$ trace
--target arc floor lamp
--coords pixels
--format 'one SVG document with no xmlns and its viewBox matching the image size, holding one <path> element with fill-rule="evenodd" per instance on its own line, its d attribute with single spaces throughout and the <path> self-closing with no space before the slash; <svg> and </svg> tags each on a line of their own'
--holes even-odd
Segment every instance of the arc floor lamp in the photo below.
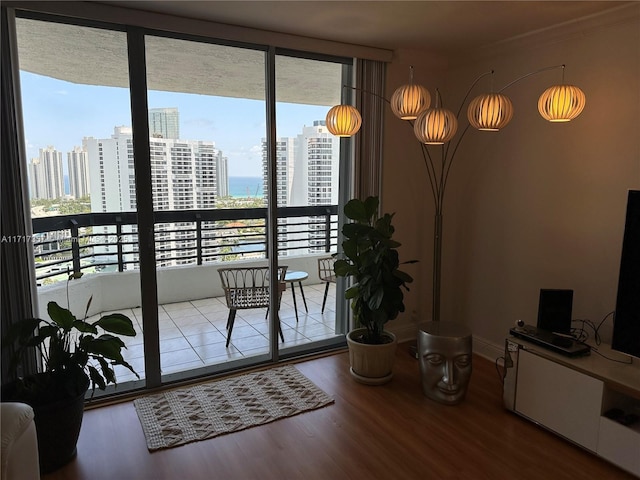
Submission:
<svg viewBox="0 0 640 480">
<path fill-rule="evenodd" d="M 482 74 L 472 83 L 462 101 L 456 114 L 442 106 L 440 92 L 436 89 L 435 106 L 431 108 L 431 94 L 426 88 L 413 82 L 413 67 L 410 67 L 409 83 L 396 89 L 390 100 L 371 92 L 367 92 L 386 101 L 396 117 L 409 122 L 420 145 L 435 205 L 433 253 L 433 299 L 432 320 L 440 321 L 441 262 L 443 202 L 447 181 L 456 152 L 470 127 L 483 131 L 499 131 L 509 123 L 513 116 L 513 104 L 503 91 L 527 77 L 549 70 L 562 68 L 562 83 L 548 88 L 539 96 L 538 109 L 541 116 L 551 122 L 567 122 L 577 117 L 584 108 L 586 99 L 583 91 L 575 85 L 569 85 L 564 82 L 564 64 L 540 69 L 517 78 L 498 91 L 478 95 L 469 102 L 467 108 L 467 124 L 458 136 L 454 146 L 450 143 L 458 131 L 461 113 L 472 91 L 480 79 L 495 72 L 493 70 Z M 362 123 L 361 115 L 355 106 L 342 104 L 332 107 L 326 115 L 326 124 L 329 131 L 338 137 L 350 137 L 358 132 Z M 439 148 L 434 154 L 429 148 Z"/>
</svg>

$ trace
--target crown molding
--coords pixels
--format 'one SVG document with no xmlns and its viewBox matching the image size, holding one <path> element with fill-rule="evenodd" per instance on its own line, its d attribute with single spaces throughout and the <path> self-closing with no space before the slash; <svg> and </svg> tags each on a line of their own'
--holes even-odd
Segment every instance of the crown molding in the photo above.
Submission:
<svg viewBox="0 0 640 480">
<path fill-rule="evenodd" d="M 471 57 L 475 60 L 481 60 L 498 56 L 519 52 L 550 45 L 582 36 L 591 31 L 610 27 L 615 25 L 636 22 L 640 21 L 640 2 L 633 1 L 621 6 L 595 14 L 554 25 L 503 40 L 499 42 L 467 52 L 459 56 L 452 62 L 457 64 L 463 62 Z"/>
</svg>

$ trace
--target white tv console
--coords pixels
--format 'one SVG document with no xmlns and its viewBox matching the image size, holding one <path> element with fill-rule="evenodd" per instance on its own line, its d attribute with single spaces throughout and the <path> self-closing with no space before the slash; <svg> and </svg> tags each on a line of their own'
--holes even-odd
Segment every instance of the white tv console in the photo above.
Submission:
<svg viewBox="0 0 640 480">
<path fill-rule="evenodd" d="M 600 354 L 620 362 L 609 360 L 595 352 L 583 357 L 570 358 L 518 338 L 510 337 L 505 340 L 505 376 L 503 390 L 503 398 L 505 407 L 605 459 L 625 470 L 640 477 L 640 419 L 631 425 L 624 425 L 603 415 L 614 407 L 628 414 L 633 413 L 640 417 L 640 361 L 635 358 L 632 364 L 623 364 L 631 358 L 611 350 L 609 345 L 601 345 L 596 347 Z"/>
</svg>

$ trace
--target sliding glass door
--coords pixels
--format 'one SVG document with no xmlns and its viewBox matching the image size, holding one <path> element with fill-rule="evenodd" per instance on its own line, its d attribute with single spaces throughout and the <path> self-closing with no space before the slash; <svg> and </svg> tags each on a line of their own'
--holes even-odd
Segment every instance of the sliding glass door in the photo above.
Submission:
<svg viewBox="0 0 640 480">
<path fill-rule="evenodd" d="M 261 145 L 266 135 L 265 52 L 258 49 L 216 44 L 200 41 L 145 35 L 145 44 L 151 173 L 155 227 L 156 261 L 160 310 L 160 356 L 163 375 L 206 367 L 237 365 L 267 360 L 269 352 L 269 325 L 265 307 L 240 309 L 234 313 L 233 326 L 228 322 L 230 310 L 225 298 L 218 269 L 247 267 L 246 276 L 258 272 L 249 268 L 267 266 L 265 229 L 266 206 Z"/>
<path fill-rule="evenodd" d="M 340 142 L 327 131 L 323 120 L 329 108 L 340 101 L 344 84 L 350 83 L 350 60 L 214 40 L 98 23 L 78 25 L 67 19 L 25 14 L 17 22 L 24 119 L 36 247 L 36 272 L 41 306 L 52 298 L 65 305 L 68 291 L 70 306 L 81 315 L 88 297 L 93 294 L 90 316 L 120 310 L 132 318 L 139 334 L 127 343 L 125 358 L 141 376 L 141 382 L 126 371 L 118 371 L 118 391 L 144 386 L 150 388 L 189 377 L 231 370 L 342 345 L 347 326 L 337 307 L 343 299 L 320 275 L 319 260 L 337 252 L 339 200 L 349 183 L 342 173 L 348 170 Z M 237 303 L 237 292 L 227 295 L 220 269 L 242 269 L 255 297 L 259 281 L 272 295 L 253 304 Z M 272 273 L 287 268 L 288 277 Z"/>
</svg>

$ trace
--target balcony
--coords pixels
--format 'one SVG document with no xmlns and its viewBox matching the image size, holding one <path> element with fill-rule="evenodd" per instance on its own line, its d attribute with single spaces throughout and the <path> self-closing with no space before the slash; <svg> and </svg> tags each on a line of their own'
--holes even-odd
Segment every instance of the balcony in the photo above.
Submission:
<svg viewBox="0 0 640 480">
<path fill-rule="evenodd" d="M 268 353 L 268 323 L 265 309 L 238 311 L 230 346 L 225 348 L 226 332 L 225 328 L 228 314 L 217 269 L 224 266 L 264 265 L 267 261 L 266 238 L 266 208 L 169 211 L 157 211 L 155 221 L 158 309 L 162 374 L 174 373 Z M 142 319 L 135 212 L 96 213 L 38 218 L 33 219 L 36 274 L 41 315 L 46 315 L 46 304 L 51 300 L 67 306 L 78 316 L 82 315 L 87 301 L 92 296 L 89 318 L 116 311 L 129 315 L 140 335 L 126 341 L 125 358 L 143 378 L 144 374 Z M 298 321 L 290 285 L 284 293 L 279 313 L 285 341 L 280 348 L 287 348 L 336 337 L 336 300 L 335 285 L 330 286 L 325 311 L 321 313 L 325 284 L 318 279 L 317 259 L 335 251 L 337 242 L 337 205 L 316 207 L 291 207 L 278 209 L 279 263 L 292 270 L 305 271 L 310 275 L 303 283 L 307 312 L 297 283 L 295 287 Z M 125 368 L 116 372 L 119 383 L 135 378 Z M 67 281 L 72 274 L 79 278 Z"/>
</svg>

